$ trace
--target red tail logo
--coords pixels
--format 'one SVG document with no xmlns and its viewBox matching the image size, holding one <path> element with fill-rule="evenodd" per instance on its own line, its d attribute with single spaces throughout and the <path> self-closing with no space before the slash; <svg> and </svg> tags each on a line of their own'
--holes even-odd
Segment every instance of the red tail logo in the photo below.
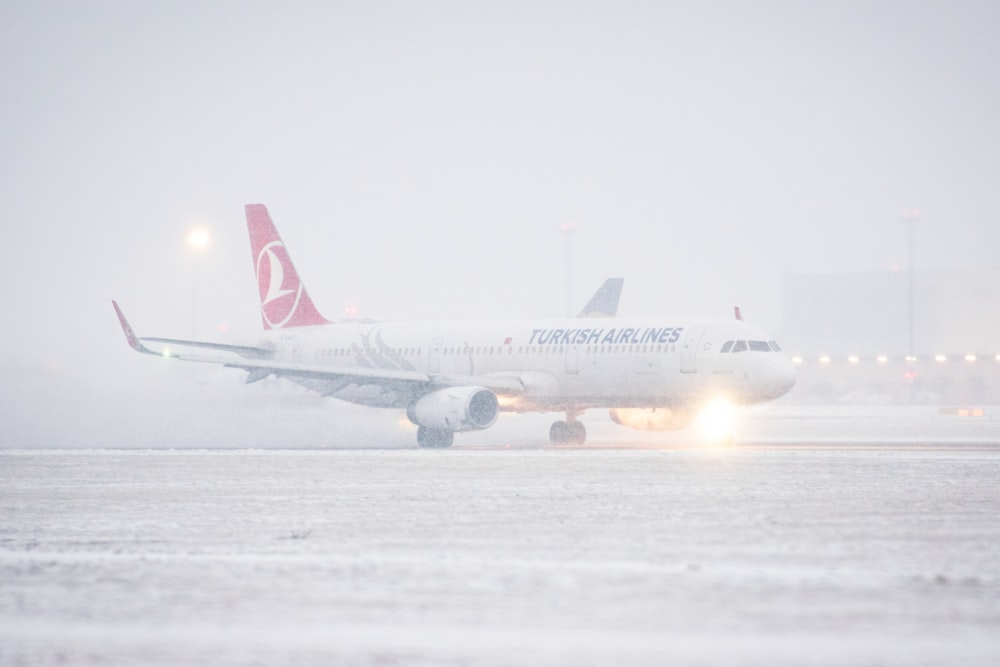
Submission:
<svg viewBox="0 0 1000 667">
<path fill-rule="evenodd" d="M 263 325 L 265 329 L 316 325 L 329 323 L 314 306 L 264 205 L 250 203 L 246 208 L 248 228 L 258 284 Z"/>
</svg>

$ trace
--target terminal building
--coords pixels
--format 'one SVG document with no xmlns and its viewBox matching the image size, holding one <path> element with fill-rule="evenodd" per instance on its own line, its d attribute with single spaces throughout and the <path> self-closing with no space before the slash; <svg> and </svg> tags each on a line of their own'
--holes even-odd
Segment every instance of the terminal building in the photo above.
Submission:
<svg viewBox="0 0 1000 667">
<path fill-rule="evenodd" d="M 913 274 L 912 290 L 908 271 L 884 271 L 853 273 L 813 274 L 786 274 L 783 283 L 783 318 L 782 343 L 799 369 L 798 384 L 789 397 L 790 401 L 825 403 L 933 403 L 945 405 L 1000 403 L 1000 273 L 956 270 L 923 271 Z"/>
</svg>

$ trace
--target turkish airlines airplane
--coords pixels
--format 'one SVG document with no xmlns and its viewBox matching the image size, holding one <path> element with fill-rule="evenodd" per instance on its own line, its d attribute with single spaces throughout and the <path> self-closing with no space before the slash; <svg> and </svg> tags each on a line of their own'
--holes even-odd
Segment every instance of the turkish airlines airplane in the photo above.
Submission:
<svg viewBox="0 0 1000 667">
<path fill-rule="evenodd" d="M 246 215 L 260 298 L 263 331 L 250 346 L 163 338 L 138 338 L 116 302 L 112 302 L 129 345 L 136 351 L 173 359 L 213 363 L 246 371 L 248 384 L 272 376 L 283 377 L 319 393 L 369 407 L 403 409 L 417 428 L 419 447 L 449 447 L 455 433 L 490 428 L 501 412 L 562 412 L 566 417 L 552 423 L 549 436 L 552 443 L 585 442 L 587 430 L 578 418 L 587 410 L 608 409 L 613 422 L 642 430 L 664 431 L 688 427 L 705 404 L 721 399 L 737 405 L 762 403 L 783 396 L 795 383 L 794 366 L 769 334 L 744 322 L 737 307 L 735 320 L 695 321 L 671 318 L 615 319 L 622 279 L 608 279 L 578 318 L 542 320 L 406 322 L 328 321 L 316 309 L 264 205 L 246 205 Z"/>
</svg>

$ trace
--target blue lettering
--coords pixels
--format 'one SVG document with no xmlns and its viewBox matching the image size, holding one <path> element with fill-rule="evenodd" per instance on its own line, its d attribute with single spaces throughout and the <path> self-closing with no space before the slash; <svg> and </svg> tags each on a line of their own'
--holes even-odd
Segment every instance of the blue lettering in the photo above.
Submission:
<svg viewBox="0 0 1000 667">
<path fill-rule="evenodd" d="M 534 329 L 529 340 L 529 344 L 533 344 L 536 336 L 543 330 Z"/>
<path fill-rule="evenodd" d="M 674 330 L 670 328 L 664 328 L 659 334 L 656 342 L 662 344 L 668 343 L 670 334 Z"/>
<path fill-rule="evenodd" d="M 615 344 L 616 329 L 610 329 L 601 342 L 603 344 Z"/>
<path fill-rule="evenodd" d="M 676 342 L 679 338 L 682 331 L 683 331 L 683 327 L 674 329 L 673 333 L 668 342 L 672 343 Z"/>
<path fill-rule="evenodd" d="M 598 344 L 600 341 L 600 337 L 604 329 L 593 329 L 587 338 L 586 344 Z"/>
</svg>

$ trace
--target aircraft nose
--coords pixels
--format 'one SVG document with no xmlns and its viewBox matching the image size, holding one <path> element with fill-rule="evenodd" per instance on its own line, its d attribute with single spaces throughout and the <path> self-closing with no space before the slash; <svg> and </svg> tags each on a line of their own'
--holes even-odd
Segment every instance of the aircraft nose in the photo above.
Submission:
<svg viewBox="0 0 1000 667">
<path fill-rule="evenodd" d="M 769 391 L 772 399 L 777 398 L 786 394 L 793 388 L 796 383 L 796 369 L 791 360 L 786 357 L 781 357 L 780 361 L 771 365 L 769 369 L 767 383 Z"/>
</svg>

